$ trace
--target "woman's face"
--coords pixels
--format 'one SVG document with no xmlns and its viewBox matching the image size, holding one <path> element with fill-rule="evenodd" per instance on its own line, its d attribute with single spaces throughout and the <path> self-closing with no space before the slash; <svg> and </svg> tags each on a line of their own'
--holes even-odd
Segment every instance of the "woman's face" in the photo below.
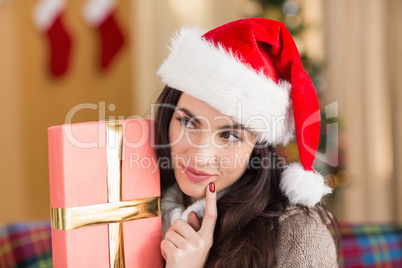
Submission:
<svg viewBox="0 0 402 268">
<path fill-rule="evenodd" d="M 214 182 L 218 192 L 226 188 L 236 182 L 242 175 L 245 171 L 255 144 L 255 139 L 254 135 L 235 122 L 232 118 L 224 115 L 219 112 L 206 103 L 189 95 L 183 93 L 178 102 L 177 107 L 171 119 L 169 129 L 169 137 L 173 160 L 174 171 L 177 183 L 183 192 L 194 199 L 205 197 L 205 188 L 210 182 Z"/>
</svg>

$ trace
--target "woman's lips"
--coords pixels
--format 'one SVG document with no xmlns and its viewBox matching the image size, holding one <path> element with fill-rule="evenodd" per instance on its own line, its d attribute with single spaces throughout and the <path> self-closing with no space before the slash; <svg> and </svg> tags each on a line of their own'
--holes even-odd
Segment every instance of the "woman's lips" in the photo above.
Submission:
<svg viewBox="0 0 402 268">
<path fill-rule="evenodd" d="M 181 167 L 183 170 L 183 171 L 190 180 L 194 182 L 202 182 L 207 180 L 214 176 L 215 175 L 211 174 L 201 171 L 199 171 L 193 168 L 187 166 L 181 165 Z"/>
</svg>

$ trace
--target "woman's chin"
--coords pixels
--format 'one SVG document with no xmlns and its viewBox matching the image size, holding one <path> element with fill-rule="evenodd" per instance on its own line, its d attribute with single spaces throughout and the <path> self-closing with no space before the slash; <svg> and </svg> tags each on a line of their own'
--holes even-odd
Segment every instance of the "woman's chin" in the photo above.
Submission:
<svg viewBox="0 0 402 268">
<path fill-rule="evenodd" d="M 188 187 L 183 186 L 179 184 L 179 186 L 182 192 L 188 196 L 191 197 L 192 200 L 196 200 L 201 199 L 205 197 L 205 189 L 203 189 L 200 185 L 199 187 L 195 187 L 192 185 L 191 185 Z M 197 189 L 198 188 L 200 189 Z"/>
</svg>

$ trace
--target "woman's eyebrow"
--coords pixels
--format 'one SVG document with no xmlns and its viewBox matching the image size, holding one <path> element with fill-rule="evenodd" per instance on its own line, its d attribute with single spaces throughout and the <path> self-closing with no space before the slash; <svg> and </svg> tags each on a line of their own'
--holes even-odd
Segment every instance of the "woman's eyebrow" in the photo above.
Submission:
<svg viewBox="0 0 402 268">
<path fill-rule="evenodd" d="M 183 112 L 197 123 L 200 125 L 202 125 L 200 120 L 189 111 L 188 109 L 184 108 L 178 108 L 176 109 Z"/>
<path fill-rule="evenodd" d="M 237 124 L 226 125 L 219 128 L 220 129 L 241 129 L 247 131 L 249 131 L 249 129 L 244 126 L 240 124 L 235 123 Z"/>
</svg>

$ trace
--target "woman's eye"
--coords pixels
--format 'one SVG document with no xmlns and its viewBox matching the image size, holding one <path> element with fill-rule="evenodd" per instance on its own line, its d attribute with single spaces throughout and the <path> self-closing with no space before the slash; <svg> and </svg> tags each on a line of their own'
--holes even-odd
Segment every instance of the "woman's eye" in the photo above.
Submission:
<svg viewBox="0 0 402 268">
<path fill-rule="evenodd" d="M 192 120 L 186 117 L 176 117 L 176 118 L 181 124 L 183 126 L 187 128 L 195 128 L 195 126 Z"/>
<path fill-rule="evenodd" d="M 221 133 L 220 137 L 226 140 L 231 142 L 238 141 L 242 141 L 242 138 L 233 132 L 227 131 Z"/>
</svg>

